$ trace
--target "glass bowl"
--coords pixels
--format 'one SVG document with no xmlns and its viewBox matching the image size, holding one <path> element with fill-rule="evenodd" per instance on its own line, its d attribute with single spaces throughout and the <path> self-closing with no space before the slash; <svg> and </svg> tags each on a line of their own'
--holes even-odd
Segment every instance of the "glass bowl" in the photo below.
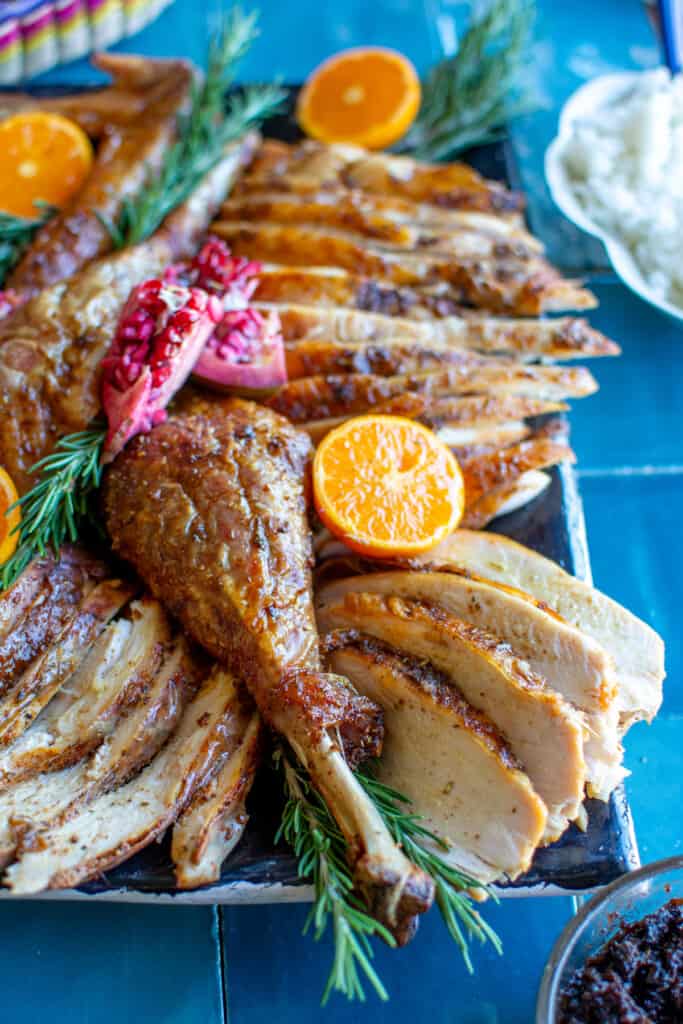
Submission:
<svg viewBox="0 0 683 1024">
<path fill-rule="evenodd" d="M 557 940 L 543 974 L 536 1007 L 536 1024 L 559 1024 L 560 994 L 573 972 L 602 947 L 624 923 L 636 921 L 651 913 L 673 898 L 683 898 L 683 856 L 677 856 L 649 864 L 618 879 L 603 889 L 587 902 L 566 926 Z"/>
</svg>

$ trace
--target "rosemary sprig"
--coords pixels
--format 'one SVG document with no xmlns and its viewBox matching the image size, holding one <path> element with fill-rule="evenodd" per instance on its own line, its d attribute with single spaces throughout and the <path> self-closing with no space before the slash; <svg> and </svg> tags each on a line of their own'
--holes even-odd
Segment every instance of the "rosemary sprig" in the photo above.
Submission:
<svg viewBox="0 0 683 1024">
<path fill-rule="evenodd" d="M 193 86 L 190 112 L 179 118 L 177 142 L 168 150 L 158 173 L 150 177 L 137 197 L 125 201 L 117 224 L 104 221 L 116 248 L 141 242 L 153 233 L 167 214 L 186 199 L 202 178 L 220 159 L 226 145 L 236 139 L 276 110 L 284 98 L 282 90 L 275 85 L 251 86 L 231 96 L 226 111 L 225 94 L 234 81 L 237 63 L 257 36 L 257 13 L 245 14 L 236 6 L 225 19 L 217 36 L 210 45 L 206 73 L 203 81 Z"/>
<path fill-rule="evenodd" d="M 8 512 L 17 507 L 21 509 L 22 517 L 19 527 L 19 543 L 13 555 L 0 569 L 0 589 L 5 589 L 11 585 L 36 555 L 43 554 L 50 546 L 57 552 L 64 542 L 77 540 L 80 528 L 86 520 L 94 521 L 92 506 L 92 496 L 99 486 L 102 472 L 101 455 L 107 429 L 95 423 L 90 429 L 63 437 L 57 443 L 53 453 L 37 462 L 31 469 L 31 473 L 39 474 L 39 481 Z"/>
<path fill-rule="evenodd" d="M 187 198 L 205 174 L 220 160 L 225 146 L 274 111 L 284 96 L 277 86 L 251 87 L 232 97 L 226 113 L 223 95 L 234 79 L 236 63 L 256 36 L 256 14 L 246 15 L 236 6 L 225 20 L 209 52 L 207 72 L 202 82 L 194 85 L 190 112 L 179 120 L 178 140 L 166 153 L 159 174 L 150 178 L 139 195 L 125 203 L 118 224 L 105 223 L 117 248 L 142 241 L 151 235 L 167 214 Z M 97 519 L 92 513 L 92 496 L 99 486 L 101 475 L 100 459 L 106 430 L 97 423 L 86 430 L 60 439 L 51 455 L 39 461 L 30 471 L 39 475 L 38 483 L 17 503 L 22 513 L 19 543 L 14 555 L 0 568 L 0 590 L 9 586 L 37 553 L 42 555 L 49 546 L 57 550 L 65 540 L 76 541 L 82 523 Z M 22 222 L 0 214 L 0 276 L 45 219 Z M 51 214 L 46 207 L 45 218 Z"/>
<path fill-rule="evenodd" d="M 369 938 L 377 934 L 393 947 L 396 942 L 383 926 L 369 917 L 353 890 L 353 881 L 347 858 L 346 842 L 323 799 L 312 786 L 306 774 L 282 747 L 278 747 L 273 758 L 283 775 L 287 798 L 276 840 L 283 838 L 291 845 L 297 858 L 300 877 L 313 880 L 314 898 L 304 932 L 313 924 L 316 942 L 325 933 L 330 916 L 333 923 L 334 959 L 322 1000 L 323 1006 L 334 989 L 349 998 L 364 1000 L 360 971 L 383 1000 L 388 995 L 371 963 L 372 951 Z M 477 911 L 468 892 L 477 889 L 496 899 L 493 891 L 447 863 L 439 852 L 448 850 L 447 844 L 421 824 L 421 817 L 411 812 L 408 798 L 377 779 L 373 765 L 355 775 L 383 819 L 391 835 L 410 861 L 429 875 L 435 883 L 436 901 L 449 933 L 459 948 L 469 972 L 473 970 L 467 940 L 490 941 L 497 953 L 503 952 L 500 939 Z"/>
<path fill-rule="evenodd" d="M 369 939 L 376 934 L 395 947 L 395 940 L 384 927 L 367 914 L 360 899 L 353 893 L 353 882 L 346 854 L 346 842 L 325 803 L 303 772 L 280 746 L 275 752 L 274 759 L 283 776 L 287 798 L 276 840 L 284 839 L 292 847 L 297 858 L 299 877 L 313 881 L 314 900 L 304 928 L 304 934 L 312 927 L 315 941 L 320 941 L 331 919 L 334 942 L 334 955 L 332 967 L 322 996 L 322 1005 L 326 1004 L 332 991 L 340 992 L 349 999 L 365 1000 L 362 978 L 366 979 L 382 1000 L 388 1000 L 388 995 L 371 962 L 373 954 Z"/>
<path fill-rule="evenodd" d="M 422 105 L 415 123 L 398 145 L 397 152 L 409 152 L 418 159 L 436 161 L 450 157 L 472 146 L 487 143 L 499 137 L 502 127 L 514 118 L 534 108 L 536 104 L 521 82 L 526 60 L 535 12 L 535 0 L 490 0 L 475 8 L 455 54 L 436 64 L 423 83 Z"/>
<path fill-rule="evenodd" d="M 39 210 L 35 218 L 22 218 L 0 211 L 0 288 L 11 269 L 15 266 L 24 251 L 39 229 L 55 212 L 54 208 L 46 204 L 37 204 Z"/>
<path fill-rule="evenodd" d="M 409 811 L 410 799 L 378 780 L 371 769 L 356 773 L 358 779 L 384 820 L 391 835 L 410 861 L 429 875 L 435 883 L 436 901 L 449 933 L 461 952 L 468 971 L 472 974 L 473 968 L 468 947 L 468 938 L 475 938 L 483 943 L 489 940 L 497 953 L 502 954 L 502 945 L 498 936 L 477 911 L 468 891 L 479 889 L 497 902 L 497 898 L 493 890 L 448 864 L 439 852 L 449 850 L 446 843 L 422 825 L 420 817 Z"/>
</svg>

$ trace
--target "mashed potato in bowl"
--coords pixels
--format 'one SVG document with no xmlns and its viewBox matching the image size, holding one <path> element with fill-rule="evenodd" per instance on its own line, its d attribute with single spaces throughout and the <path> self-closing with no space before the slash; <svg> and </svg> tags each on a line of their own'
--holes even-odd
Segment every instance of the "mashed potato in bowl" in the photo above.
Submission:
<svg viewBox="0 0 683 1024">
<path fill-rule="evenodd" d="M 584 93 L 583 102 L 575 104 L 568 119 L 563 119 L 561 134 L 549 152 L 547 166 L 549 182 L 558 205 L 570 215 L 577 205 L 583 215 L 572 219 L 603 237 L 617 270 L 621 271 L 610 248 L 610 239 L 626 248 L 653 297 L 683 312 L 683 74 L 672 78 L 666 69 L 623 76 L 622 88 L 603 90 L 604 102 L 591 103 L 589 90 L 601 84 L 599 79 L 582 88 L 575 98 Z M 573 202 L 563 203 L 560 192 L 570 190 Z M 598 99 L 598 90 L 593 90 L 593 98 Z"/>
</svg>

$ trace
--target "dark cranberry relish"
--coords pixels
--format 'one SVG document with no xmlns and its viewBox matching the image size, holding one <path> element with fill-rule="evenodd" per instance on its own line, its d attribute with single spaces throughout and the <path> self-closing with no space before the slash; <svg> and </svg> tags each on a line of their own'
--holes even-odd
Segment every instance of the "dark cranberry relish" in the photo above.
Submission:
<svg viewBox="0 0 683 1024">
<path fill-rule="evenodd" d="M 683 900 L 672 899 L 657 911 L 634 923 L 623 925 L 613 938 L 573 974 L 562 993 L 559 1020 L 563 1024 L 683 1024 Z"/>
</svg>

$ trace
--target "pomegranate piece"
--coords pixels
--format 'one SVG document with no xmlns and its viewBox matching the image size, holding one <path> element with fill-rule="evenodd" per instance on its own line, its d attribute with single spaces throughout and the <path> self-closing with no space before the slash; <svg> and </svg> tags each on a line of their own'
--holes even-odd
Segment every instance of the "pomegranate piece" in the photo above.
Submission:
<svg viewBox="0 0 683 1024">
<path fill-rule="evenodd" d="M 279 317 L 274 313 L 266 319 L 248 305 L 256 286 L 262 264 L 243 258 L 233 257 L 227 245 L 220 238 L 210 237 L 190 263 L 177 264 L 168 268 L 164 276 L 166 280 L 200 288 L 220 299 L 225 312 L 222 320 L 208 341 L 193 371 L 194 375 L 206 385 L 221 390 L 227 390 L 253 397 L 264 396 L 287 381 L 284 348 L 280 332 Z"/>
<path fill-rule="evenodd" d="M 211 294 L 218 296 L 222 301 L 225 310 L 246 308 L 256 288 L 262 267 L 260 263 L 240 257 L 233 257 L 227 245 L 220 239 L 211 235 L 191 262 L 171 265 L 164 273 L 164 280 L 185 285 L 198 287 Z"/>
<path fill-rule="evenodd" d="M 278 315 L 274 311 L 266 318 L 252 308 L 227 311 L 205 346 L 192 372 L 195 377 L 207 386 L 220 390 L 228 390 L 251 397 L 262 396 L 282 386 L 287 380 L 284 347 Z"/>
<path fill-rule="evenodd" d="M 102 362 L 101 399 L 109 426 L 104 446 L 103 462 L 110 462 L 135 434 L 149 430 L 166 418 L 165 408 L 172 397 L 185 381 L 204 346 L 223 316 L 221 301 L 198 287 L 188 287 L 152 278 L 134 288 L 122 313 L 111 349 Z"/>
</svg>

